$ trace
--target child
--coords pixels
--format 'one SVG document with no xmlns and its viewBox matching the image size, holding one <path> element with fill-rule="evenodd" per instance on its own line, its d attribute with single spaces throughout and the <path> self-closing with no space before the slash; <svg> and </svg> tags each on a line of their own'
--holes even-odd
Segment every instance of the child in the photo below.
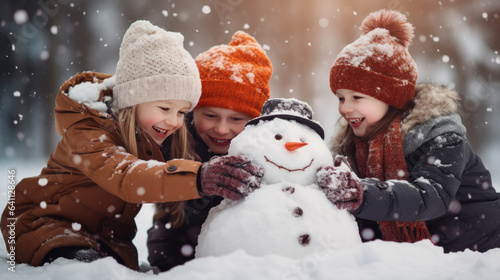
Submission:
<svg viewBox="0 0 500 280">
<path fill-rule="evenodd" d="M 195 150 L 204 163 L 214 156 L 227 154 L 232 139 L 242 131 L 247 121 L 258 116 L 264 103 L 270 96 L 269 82 L 272 72 L 271 63 L 265 52 L 255 39 L 245 32 L 239 31 L 233 35 L 231 42 L 227 45 L 216 46 L 199 55 L 195 60 L 199 69 L 202 82 L 202 94 L 196 108 L 186 116 L 186 124 L 190 133 L 194 136 Z M 167 213 L 166 204 L 158 204 L 153 227 L 148 232 L 149 263 L 163 271 L 184 263 L 194 258 L 194 249 L 198 242 L 198 235 L 210 209 L 219 204 L 222 198 L 205 196 L 204 198 L 186 201 L 183 211 L 185 220 L 181 223 L 176 223 L 175 215 Z"/>
<path fill-rule="evenodd" d="M 11 244 L 13 235 L 16 246 L 16 261 L 37 266 L 50 262 L 59 257 L 63 257 L 87 262 L 110 255 L 129 268 L 138 269 L 137 252 L 132 242 L 136 232 L 134 219 L 142 203 L 171 202 L 198 198 L 202 195 L 218 195 L 235 199 L 240 199 L 259 184 L 262 171 L 243 157 L 225 157 L 202 164 L 196 161 L 179 159 L 193 157 L 183 120 L 184 114 L 197 105 L 201 91 L 201 83 L 198 70 L 193 59 L 183 47 L 183 36 L 178 33 L 168 32 L 146 21 L 137 21 L 130 26 L 123 38 L 115 77 L 105 74 L 90 72 L 78 74 L 63 84 L 56 98 L 56 127 L 62 139 L 39 176 L 22 180 L 15 188 L 15 210 L 6 208 L 2 216 L 2 231 L 6 244 Z M 15 236 L 10 232 L 9 223 L 15 220 Z M 213 183 L 222 180 L 223 186 Z"/>
<path fill-rule="evenodd" d="M 466 131 L 457 113 L 458 93 L 435 84 L 415 84 L 417 77 L 416 65 L 407 50 L 413 36 L 413 28 L 404 15 L 394 11 L 380 10 L 369 15 L 363 22 L 360 28 L 363 33 L 360 38 L 344 48 L 338 56 L 331 70 L 330 81 L 331 89 L 339 99 L 339 111 L 344 120 L 345 129 L 333 139 L 332 151 L 346 157 L 361 179 L 331 167 L 327 168 L 330 175 L 318 178 L 328 198 L 340 207 L 350 210 L 358 220 L 362 237 L 366 240 L 377 238 L 401 242 L 412 242 L 431 237 L 434 243 L 443 247 L 445 252 L 461 251 L 468 249 L 483 252 L 500 246 L 500 197 L 491 184 L 490 174 L 479 158 L 473 151 L 465 136 Z"/>
</svg>

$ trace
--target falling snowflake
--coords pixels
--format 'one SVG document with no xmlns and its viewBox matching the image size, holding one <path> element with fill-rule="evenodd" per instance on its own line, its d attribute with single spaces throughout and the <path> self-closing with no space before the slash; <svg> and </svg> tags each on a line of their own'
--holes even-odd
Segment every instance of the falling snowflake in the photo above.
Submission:
<svg viewBox="0 0 500 280">
<path fill-rule="evenodd" d="M 48 179 L 46 178 L 40 178 L 38 181 L 38 185 L 44 187 L 42 186 L 46 186 L 48 183 Z"/>
<path fill-rule="evenodd" d="M 40 58 L 43 62 L 44 61 L 48 60 L 49 56 L 50 56 L 48 51 L 47 50 L 43 50 L 40 54 Z"/>
<path fill-rule="evenodd" d="M 76 222 L 75 222 L 73 223 L 72 224 L 72 229 L 75 231 L 79 231 L 81 228 L 81 224 L 80 224 Z"/>
<path fill-rule="evenodd" d="M 146 191 L 144 187 L 140 187 L 138 188 L 137 189 L 137 195 L 142 196 L 144 195 Z"/>
<path fill-rule="evenodd" d="M 188 244 L 186 244 L 181 247 L 181 254 L 186 257 L 192 256 L 194 252 L 194 250 L 192 246 Z"/>
<path fill-rule="evenodd" d="M 21 25 L 27 22 L 29 18 L 28 14 L 25 10 L 21 9 L 19 10 L 17 10 L 14 14 L 14 20 L 17 24 Z"/>
<path fill-rule="evenodd" d="M 211 9 L 210 6 L 206 5 L 205 4 L 202 8 L 202 12 L 205 14 L 209 14 L 211 13 Z"/>
<path fill-rule="evenodd" d="M 53 35 L 57 35 L 58 33 L 58 27 L 54 25 L 55 26 L 51 26 L 50 31 Z"/>
<path fill-rule="evenodd" d="M 329 20 L 326 18 L 320 18 L 318 24 L 319 22 L 319 26 L 323 28 L 327 28 L 329 25 Z"/>
<path fill-rule="evenodd" d="M 362 236 L 363 240 L 372 240 L 375 236 L 375 235 L 374 231 L 370 228 L 364 228 L 363 230 L 362 228 L 361 234 L 361 238 Z"/>
</svg>

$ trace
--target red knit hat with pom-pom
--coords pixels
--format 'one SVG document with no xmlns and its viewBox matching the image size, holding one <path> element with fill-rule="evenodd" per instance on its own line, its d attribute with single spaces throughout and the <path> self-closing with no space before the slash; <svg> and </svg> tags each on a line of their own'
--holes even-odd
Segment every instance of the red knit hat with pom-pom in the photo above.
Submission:
<svg viewBox="0 0 500 280">
<path fill-rule="evenodd" d="M 415 85 L 418 74 L 416 64 L 408 52 L 408 48 L 414 36 L 413 28 L 404 15 L 396 11 L 382 9 L 370 14 L 365 18 L 360 27 L 362 34 L 358 39 L 344 48 L 337 57 L 330 73 L 330 87 L 334 93 L 339 89 L 348 89 L 369 95 L 398 109 L 404 110 L 415 96 Z"/>
</svg>

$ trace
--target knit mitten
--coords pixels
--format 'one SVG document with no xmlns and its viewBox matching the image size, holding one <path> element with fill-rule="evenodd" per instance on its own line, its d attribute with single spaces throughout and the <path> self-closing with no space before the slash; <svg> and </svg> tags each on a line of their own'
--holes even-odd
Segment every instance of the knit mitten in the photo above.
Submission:
<svg viewBox="0 0 500 280">
<path fill-rule="evenodd" d="M 334 166 L 325 166 L 320 168 L 317 173 L 317 183 L 321 190 L 325 193 L 326 197 L 340 209 L 355 210 L 359 208 L 362 202 L 363 196 L 363 187 L 361 182 L 355 174 L 341 165 L 343 161 L 336 160 Z"/>
<path fill-rule="evenodd" d="M 236 156 L 230 156 L 214 157 L 202 165 L 200 172 L 201 190 L 204 195 L 215 195 L 234 200 L 238 200 L 246 196 L 255 189 L 259 188 L 264 173 L 261 167 L 253 163 L 249 156 L 241 155 Z"/>
</svg>

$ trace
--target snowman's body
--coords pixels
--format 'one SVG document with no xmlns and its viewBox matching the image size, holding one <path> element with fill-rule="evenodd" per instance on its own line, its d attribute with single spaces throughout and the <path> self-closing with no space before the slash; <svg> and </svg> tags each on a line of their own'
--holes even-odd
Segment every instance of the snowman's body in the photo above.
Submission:
<svg viewBox="0 0 500 280">
<path fill-rule="evenodd" d="M 311 128 L 295 121 L 277 118 L 270 120 L 261 121 L 255 125 L 249 126 L 232 141 L 229 154 L 236 155 L 243 154 L 250 155 L 254 162 L 264 167 L 263 182 L 259 188 L 240 201 L 225 200 L 211 211 L 202 228 L 196 249 L 196 257 L 224 255 L 240 249 L 257 256 L 273 253 L 295 258 L 299 258 L 317 252 L 351 247 L 361 242 L 354 217 L 346 211 L 337 209 L 326 197 L 316 184 L 316 172 L 322 166 L 333 166 L 333 160 L 329 151 L 322 138 Z"/>
</svg>

